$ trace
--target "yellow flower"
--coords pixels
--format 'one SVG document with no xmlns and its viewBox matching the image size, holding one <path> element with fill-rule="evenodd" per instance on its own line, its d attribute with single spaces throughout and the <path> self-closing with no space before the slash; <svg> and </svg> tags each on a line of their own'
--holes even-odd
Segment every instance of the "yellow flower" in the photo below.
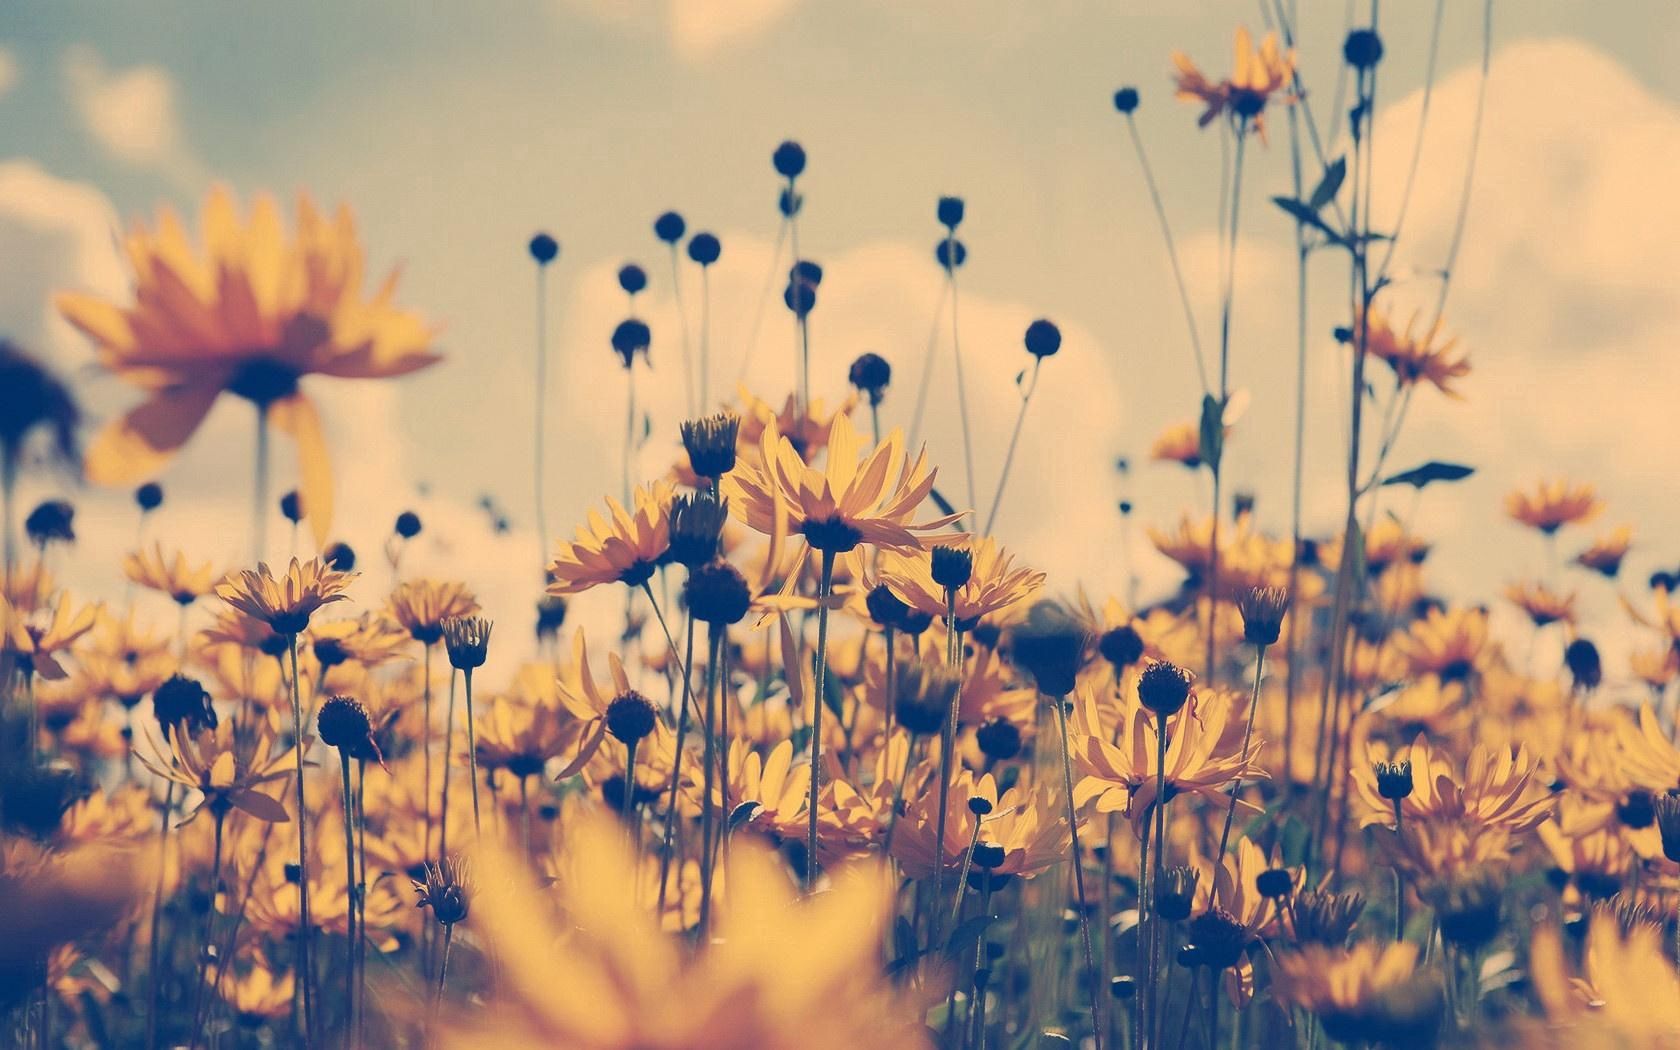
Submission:
<svg viewBox="0 0 1680 1050">
<path fill-rule="evenodd" d="M 294 1006 L 294 975 L 289 972 L 278 978 L 264 956 L 256 952 L 249 968 L 242 976 L 233 971 L 218 975 L 215 985 L 243 1023 L 273 1021 L 289 1016 Z"/>
<path fill-rule="evenodd" d="M 1302 1008 L 1318 1016 L 1328 1035 L 1344 1043 L 1376 1042 L 1385 1045 L 1421 1045 L 1420 1040 L 1433 1038 L 1442 1008 L 1438 978 L 1426 978 L 1417 971 L 1418 944 L 1408 941 L 1385 942 L 1366 940 L 1344 949 L 1311 944 L 1275 956 L 1276 993 L 1281 1003 Z"/>
<path fill-rule="evenodd" d="M 573 842 L 560 860 L 556 895 L 537 891 L 519 861 L 494 853 L 480 858 L 480 889 L 473 903 L 475 928 L 496 953 L 503 977 L 489 1003 L 443 1021 L 441 1045 L 448 1050 L 516 1046 L 562 1046 L 577 1050 L 630 1050 L 641 1047 L 682 1047 L 686 1050 L 851 1050 L 859 1046 L 925 1047 L 919 1011 L 900 1004 L 880 973 L 879 954 L 888 888 L 873 870 L 835 871 L 832 890 L 798 901 L 786 869 L 769 854 L 737 842 L 724 883 L 729 888 L 715 914 L 715 936 L 696 950 L 660 932 L 660 919 L 638 894 L 639 884 L 622 830 L 602 818 L 583 816 L 567 827 Z"/>
<path fill-rule="evenodd" d="M 1414 313 L 1403 331 L 1395 329 L 1386 317 L 1373 308 L 1363 315 L 1366 323 L 1365 346 L 1367 352 L 1388 364 L 1394 373 L 1398 385 L 1404 387 L 1426 380 L 1447 396 L 1458 398 L 1462 395 L 1451 385 L 1471 372 L 1470 364 L 1462 352 L 1455 353 L 1458 343 L 1456 338 L 1439 342 L 1442 323 L 1438 318 L 1426 332 L 1415 332 L 1419 315 Z"/>
<path fill-rule="evenodd" d="M 417 640 L 428 647 L 442 638 L 442 622 L 447 619 L 472 615 L 480 610 L 479 604 L 463 583 L 426 580 L 408 580 L 399 584 L 388 598 L 387 612 Z"/>
<path fill-rule="evenodd" d="M 1048 783 L 1034 790 L 1021 785 L 1000 793 L 990 773 L 977 777 L 963 768 L 953 774 L 945 837 L 942 848 L 938 844 L 938 791 L 925 789 L 910 800 L 893 833 L 893 856 L 899 860 L 905 874 L 918 879 L 931 877 L 940 864 L 948 872 L 960 872 L 972 841 L 1002 848 L 1003 860 L 990 869 L 994 874 L 1030 877 L 1068 858 L 1071 838 L 1064 804 Z M 984 799 L 991 807 L 984 816 L 976 816 L 966 802 L 973 798 Z"/>
<path fill-rule="evenodd" d="M 540 774 L 547 760 L 557 755 L 572 741 L 560 718 L 557 703 L 527 702 L 507 696 L 491 697 L 479 711 L 476 724 L 477 763 L 485 770 L 507 769 L 517 780 Z M 534 668 L 539 673 L 548 669 Z"/>
<path fill-rule="evenodd" d="M 936 471 L 926 465 L 925 451 L 912 462 L 905 457 L 902 433 L 895 429 L 882 444 L 864 454 L 849 416 L 836 416 L 829 433 L 824 469 L 814 469 L 772 423 L 767 425 L 761 439 L 762 467 L 741 463 L 724 483 L 733 511 L 749 526 L 768 535 L 782 534 L 777 522 L 786 521 L 785 534 L 802 533 L 811 548 L 840 555 L 866 543 L 885 550 L 912 551 L 922 547 L 918 534 L 944 528 L 961 515 L 951 515 L 919 523 L 911 519 L 933 488 Z"/>
<path fill-rule="evenodd" d="M 1542 581 L 1516 583 L 1506 586 L 1505 593 L 1507 599 L 1524 611 L 1536 627 L 1542 627 L 1559 622 L 1572 625 L 1575 621 L 1575 593 L 1560 594 L 1552 590 Z"/>
<path fill-rule="evenodd" d="M 1197 124 L 1206 126 L 1228 109 L 1237 117 L 1250 120 L 1256 132 L 1265 140 L 1264 107 L 1292 79 L 1295 59 L 1293 52 L 1282 52 L 1277 33 L 1268 33 L 1257 50 L 1247 27 L 1239 27 L 1234 38 L 1232 75 L 1220 82 L 1209 81 L 1183 51 L 1175 51 L 1171 57 L 1176 70 L 1174 78 L 1179 100 L 1201 103 L 1205 108 Z M 1290 102 L 1292 98 L 1283 95 L 1279 101 Z"/>
<path fill-rule="evenodd" d="M 1149 455 L 1152 461 L 1176 463 L 1193 470 L 1202 466 L 1199 430 L 1191 422 L 1179 422 L 1169 426 L 1158 435 L 1152 444 Z"/>
<path fill-rule="evenodd" d="M 294 636 L 304 632 L 313 613 L 323 606 L 347 597 L 342 593 L 355 574 L 330 569 L 318 557 L 302 563 L 293 557 L 285 574 L 277 580 L 266 563 L 260 563 L 255 571 L 243 570 L 236 576 L 230 576 L 216 586 L 214 593 L 236 611 L 267 624 L 279 635 Z"/>
<path fill-rule="evenodd" d="M 313 403 L 300 391 L 299 380 L 310 373 L 343 378 L 384 378 L 408 374 L 439 360 L 427 348 L 434 333 L 423 321 L 393 305 L 395 273 L 369 296 L 364 287 L 365 253 L 347 208 L 328 220 L 307 197 L 299 199 L 297 233 L 288 240 L 275 199 L 260 194 L 243 224 L 231 193 L 213 188 L 203 212 L 203 252 L 196 249 L 173 211 L 161 210 L 154 230 L 137 223 L 124 240 L 135 289 L 133 304 L 124 308 L 90 295 L 63 292 L 55 300 L 62 315 L 95 342 L 101 365 L 146 392 L 146 400 L 98 435 L 85 456 L 88 477 L 103 484 L 124 483 L 152 475 L 188 440 L 223 391 L 245 399 L 296 440 L 300 456 L 301 494 L 318 544 L 325 545 L 332 507 L 332 485 L 321 426 Z"/>
<path fill-rule="evenodd" d="M 260 820 L 283 824 L 291 819 L 281 801 L 257 789 L 269 783 L 287 779 L 298 769 L 296 748 L 278 752 L 273 726 L 260 718 L 254 722 L 225 721 L 218 726 L 191 733 L 176 730 L 165 745 L 151 736 L 152 755 L 137 751 L 136 758 L 154 775 L 202 794 L 188 816 L 189 820 L 205 808 L 225 814 L 230 807 L 239 809 Z"/>
<path fill-rule="evenodd" d="M 56 655 L 94 627 L 103 606 L 84 606 L 76 610 L 66 596 L 60 596 L 46 615 L 27 616 L 13 607 L 4 595 L 0 595 L 0 665 L 9 671 L 12 660 L 22 671 L 50 680 L 62 679 L 67 675 L 56 659 Z"/>
<path fill-rule="evenodd" d="M 826 412 L 822 399 L 813 399 L 801 408 L 798 395 L 790 393 L 779 410 L 741 386 L 736 390 L 742 405 L 738 442 L 741 452 L 756 454 L 764 433 L 772 428 L 789 439 L 803 456 L 814 456 L 825 448 L 835 420 L 842 416 L 849 416 L 857 404 L 856 394 L 851 394 L 831 412 Z"/>
<path fill-rule="evenodd" d="M 1396 635 L 1393 642 L 1394 651 L 1408 663 L 1413 674 L 1433 673 L 1448 681 L 1464 680 L 1474 670 L 1487 642 L 1488 631 L 1487 614 L 1481 610 L 1461 609 L 1448 611 L 1432 607 L 1424 617 L 1413 622 L 1404 634 Z"/>
<path fill-rule="evenodd" d="M 578 528 L 575 541 L 562 543 L 548 567 L 549 581 L 547 592 L 552 595 L 572 595 L 602 584 L 619 583 L 638 588 L 648 580 L 670 545 L 669 511 L 676 491 L 668 482 L 659 481 L 634 491 L 630 512 L 609 496 L 607 503 L 611 521 L 604 520 L 597 511 L 590 510 L 586 525 Z"/>
<path fill-rule="evenodd" d="M 1609 579 L 1618 576 L 1623 561 L 1632 544 L 1633 527 L 1625 524 L 1616 528 L 1611 532 L 1595 539 L 1592 544 L 1578 553 L 1573 560 L 1574 564 L 1601 574 Z"/>
<path fill-rule="evenodd" d="M 1505 497 L 1506 513 L 1515 520 L 1549 535 L 1555 532 L 1564 525 L 1584 522 L 1596 516 L 1603 507 L 1590 484 L 1574 485 L 1562 479 L 1542 481 L 1532 491 L 1514 490 Z"/>
<path fill-rule="evenodd" d="M 1670 1047 L 1680 1035 L 1680 980 L 1663 944 L 1660 928 L 1638 923 L 1624 933 L 1613 914 L 1601 914 L 1591 919 L 1581 976 L 1571 976 L 1557 928 L 1549 924 L 1536 929 L 1529 959 L 1534 988 L 1550 1022 L 1568 1026 L 1568 1046 Z"/>
<path fill-rule="evenodd" d="M 123 566 L 126 577 L 140 586 L 163 593 L 181 605 L 189 605 L 211 591 L 215 576 L 210 561 L 198 566 L 188 563 L 183 552 L 176 551 L 172 558 L 166 558 L 160 542 L 149 549 L 141 549 L 125 555 Z"/>
<path fill-rule="evenodd" d="M 955 593 L 955 616 L 959 630 L 968 631 L 983 617 L 1018 605 L 1033 596 L 1043 585 L 1046 576 L 1041 572 L 1014 566 L 1013 556 L 989 537 L 968 538 L 951 545 L 968 552 L 973 560 L 969 579 Z M 915 551 L 907 555 L 889 551 L 884 555 L 881 579 L 898 598 L 914 609 L 943 622 L 948 612 L 946 589 L 933 580 L 931 551 Z"/>
<path fill-rule="evenodd" d="M 1500 827 L 1514 834 L 1533 829 L 1546 818 L 1552 807 L 1551 795 L 1533 757 L 1524 747 L 1513 752 L 1474 745 L 1461 776 L 1445 754 L 1432 748 L 1427 737 L 1420 733 L 1409 746 L 1391 752 L 1382 744 L 1369 744 L 1365 762 L 1354 767 L 1352 774 L 1361 813 L 1360 826 L 1393 824 L 1393 804 L 1379 793 L 1374 766 L 1378 763 L 1411 762 L 1414 790 L 1402 802 L 1403 824 L 1418 821 L 1463 822 L 1473 826 Z"/>
<path fill-rule="evenodd" d="M 714 786 L 714 806 L 731 819 L 737 808 L 745 804 L 756 804 L 757 808 L 747 825 L 776 838 L 800 839 L 806 832 L 811 767 L 803 762 L 795 766 L 792 740 L 782 740 L 764 758 L 745 741 L 735 740 L 729 744 L 727 780 Z"/>
</svg>

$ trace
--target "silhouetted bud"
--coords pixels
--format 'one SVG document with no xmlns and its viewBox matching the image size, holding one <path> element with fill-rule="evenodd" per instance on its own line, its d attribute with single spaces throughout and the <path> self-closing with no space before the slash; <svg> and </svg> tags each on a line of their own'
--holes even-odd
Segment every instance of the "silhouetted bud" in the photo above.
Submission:
<svg viewBox="0 0 1680 1050">
<path fill-rule="evenodd" d="M 864 353 L 854 360 L 850 368 L 848 377 L 851 384 L 867 396 L 871 405 L 879 405 L 891 380 L 891 367 L 885 359 L 874 353 Z"/>
<path fill-rule="evenodd" d="M 1113 99 L 1114 106 L 1120 113 L 1129 115 L 1135 111 L 1139 104 L 1139 93 L 1135 87 L 1123 87 L 1115 92 Z"/>
<path fill-rule="evenodd" d="M 1158 661 L 1145 668 L 1140 677 L 1138 687 L 1139 698 L 1144 707 L 1162 717 L 1176 713 L 1187 702 L 1191 689 L 1191 681 L 1188 672 L 1167 661 Z"/>
<path fill-rule="evenodd" d="M 422 530 L 422 523 L 418 514 L 412 511 L 405 511 L 400 513 L 395 522 L 394 528 L 397 535 L 405 539 L 411 539 L 420 534 Z"/>
<path fill-rule="evenodd" d="M 772 162 L 777 173 L 790 180 L 795 178 L 804 171 L 806 163 L 806 155 L 804 149 L 796 142 L 789 140 L 781 143 L 772 154 Z"/>
<path fill-rule="evenodd" d="M 528 246 L 529 253 L 540 266 L 545 266 L 552 262 L 559 254 L 560 246 L 556 239 L 544 232 L 539 232 L 530 239 Z"/>
<path fill-rule="evenodd" d="M 673 211 L 666 211 L 656 218 L 653 228 L 657 238 L 665 242 L 673 245 L 681 239 L 686 231 L 686 224 L 681 215 Z"/>
<path fill-rule="evenodd" d="M 1059 351 L 1062 341 L 1061 334 L 1057 326 L 1048 320 L 1040 319 L 1031 323 L 1026 330 L 1024 338 L 1024 345 L 1029 354 L 1040 359 L 1055 355 Z"/>
<path fill-rule="evenodd" d="M 635 295 L 644 290 L 647 284 L 647 275 L 640 265 L 632 263 L 627 263 L 620 268 L 617 275 L 618 282 L 622 290 L 631 295 Z"/>
<path fill-rule="evenodd" d="M 693 236 L 689 242 L 687 251 L 691 260 L 702 266 L 708 266 L 714 263 L 719 259 L 721 252 L 721 245 L 719 240 L 714 234 L 702 232 Z"/>
<path fill-rule="evenodd" d="M 162 486 L 155 482 L 148 482 L 139 486 L 134 493 L 136 502 L 143 513 L 152 511 L 162 504 L 164 497 Z"/>
</svg>

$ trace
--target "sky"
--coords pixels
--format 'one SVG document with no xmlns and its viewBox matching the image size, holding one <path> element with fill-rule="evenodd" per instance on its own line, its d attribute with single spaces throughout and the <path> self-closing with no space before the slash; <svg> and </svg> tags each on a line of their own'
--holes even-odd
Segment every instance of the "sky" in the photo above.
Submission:
<svg viewBox="0 0 1680 1050">
<path fill-rule="evenodd" d="M 989 507 L 1018 403 L 1025 325 L 1044 316 L 1062 327 L 1065 350 L 1045 363 L 995 531 L 1059 591 L 1114 591 L 1134 569 L 1154 595 L 1177 582 L 1142 530 L 1122 531 L 1114 502 L 1128 495 L 1141 524 L 1167 525 L 1207 500 L 1205 476 L 1143 461 L 1155 434 L 1196 414 L 1201 393 L 1159 231 L 1113 90 L 1139 88 L 1137 123 L 1162 190 L 1205 342 L 1216 328 L 1220 138 L 1171 94 L 1171 51 L 1223 75 L 1237 25 L 1265 31 L 1261 5 L 1203 2 L 784 0 L 561 0 L 483 3 L 112 4 L 69 0 L 0 8 L 0 328 L 70 376 L 95 420 L 132 405 L 134 394 L 92 368 L 90 347 L 51 311 L 55 289 L 127 294 L 113 234 L 166 203 L 192 218 L 212 183 L 353 207 L 375 271 L 401 267 L 398 299 L 439 324 L 443 364 L 398 383 L 313 382 L 328 424 L 341 509 L 334 530 L 361 551 L 369 601 L 391 582 L 377 554 L 398 511 L 415 508 L 427 523 L 403 569 L 471 581 L 522 653 L 538 576 L 531 488 L 535 283 L 526 240 L 546 229 L 563 247 L 548 276 L 550 531 L 566 532 L 619 483 L 626 386 L 607 339 L 627 308 L 613 275 L 628 260 L 648 269 L 653 372 L 638 391 L 652 428 L 636 472 L 650 478 L 668 467 L 685 407 L 678 373 L 684 320 L 698 340 L 699 274 L 684 260 L 680 311 L 653 217 L 674 208 L 724 246 L 709 279 L 714 402 L 738 383 L 779 402 L 794 379 L 794 326 L 765 284 L 777 251 L 775 144 L 797 138 L 809 153 L 800 250 L 827 274 L 812 325 L 813 394 L 843 397 L 847 364 L 867 349 L 896 367 L 883 422 L 907 426 L 930 335 L 939 330 L 925 439 L 955 502 Z M 1630 581 L 1680 560 L 1671 424 L 1680 338 L 1680 204 L 1669 184 L 1680 165 L 1680 7 L 1657 0 L 1606 5 L 1531 0 L 1496 5 L 1485 115 L 1466 228 L 1444 319 L 1474 366 L 1460 401 L 1421 391 L 1391 459 L 1396 469 L 1439 458 L 1477 466 L 1469 482 L 1430 490 L 1415 508 L 1415 529 L 1436 542 L 1431 587 L 1466 601 L 1546 570 L 1544 546 L 1501 515 L 1503 493 L 1553 474 L 1595 481 L 1610 508 L 1594 526 L 1560 537 L 1564 557 L 1623 520 L 1637 526 Z M 1434 4 L 1384 4 L 1376 131 L 1376 225 L 1396 215 L 1414 148 L 1421 149 L 1388 304 L 1400 317 L 1433 304 L 1462 189 L 1479 77 L 1482 4 L 1445 3 L 1428 121 L 1417 145 Z M 1254 490 L 1262 526 L 1288 533 L 1295 350 L 1293 226 L 1266 199 L 1292 187 L 1286 121 L 1275 113 L 1270 144 L 1247 156 L 1231 338 L 1232 385 L 1251 394 L 1228 447 L 1228 488 Z M 247 406 L 223 404 L 162 479 L 171 496 L 151 534 L 232 566 L 248 552 L 252 427 Z M 1345 357 L 1329 333 L 1346 320 L 1345 261 L 1322 253 L 1310 270 L 1307 526 L 1326 533 L 1340 521 Z M 136 520 L 128 495 L 31 478 L 23 502 L 68 492 L 85 542 L 65 574 L 87 593 L 111 593 Z M 959 327 L 978 478 L 969 497 L 935 244 L 940 194 L 966 199 Z M 1349 5 L 1313 0 L 1298 5 L 1300 63 L 1315 121 L 1329 124 Z M 1614 587 L 1577 576 L 1589 635 L 1618 630 Z M 291 453 L 279 447 L 274 495 L 290 485 Z M 506 535 L 489 531 L 485 495 L 510 519 Z M 288 534 L 275 522 L 272 554 L 288 554 Z M 1115 460 L 1134 463 L 1124 494 Z"/>
</svg>

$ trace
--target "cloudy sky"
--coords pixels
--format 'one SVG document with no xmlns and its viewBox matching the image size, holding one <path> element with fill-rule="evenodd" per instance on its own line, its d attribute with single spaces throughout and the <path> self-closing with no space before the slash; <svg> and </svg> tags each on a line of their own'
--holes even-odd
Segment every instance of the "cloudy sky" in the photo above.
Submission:
<svg viewBox="0 0 1680 1050">
<path fill-rule="evenodd" d="M 1205 479 L 1141 461 L 1154 434 L 1195 412 L 1200 393 L 1157 226 L 1112 90 L 1139 87 L 1138 123 L 1163 188 L 1204 334 L 1216 321 L 1219 136 L 1171 97 L 1169 53 L 1176 47 L 1223 74 L 1236 25 L 1265 29 L 1256 5 L 1171 0 L 816 4 L 810 0 L 559 0 L 481 4 L 114 4 L 67 0 L 0 11 L 0 327 L 73 376 L 93 416 L 120 411 L 132 394 L 91 370 L 89 348 L 49 310 L 55 288 L 125 293 L 112 232 L 165 201 L 192 215 L 212 182 L 353 206 L 377 268 L 402 266 L 401 299 L 439 323 L 446 363 L 398 385 L 317 384 L 333 446 L 341 512 L 335 530 L 363 551 L 370 598 L 389 583 L 375 553 L 400 509 L 419 509 L 429 526 L 409 564 L 471 581 L 520 637 L 538 574 L 530 489 L 534 281 L 524 242 L 542 228 L 564 246 L 551 274 L 550 528 L 568 531 L 600 493 L 617 491 L 625 390 L 607 338 L 626 308 L 612 274 L 633 259 L 654 277 L 641 309 L 653 327 L 652 437 L 639 463 L 650 476 L 667 465 L 681 411 L 679 315 L 653 217 L 673 207 L 724 244 L 712 281 L 713 392 L 731 392 L 749 354 L 748 386 L 779 398 L 793 378 L 793 327 L 778 302 L 760 311 L 778 237 L 772 147 L 794 137 L 809 150 L 800 246 L 828 272 L 811 333 L 815 392 L 839 397 L 849 360 L 873 349 L 899 369 L 885 421 L 906 423 L 941 292 L 933 202 L 943 193 L 968 200 L 960 312 L 982 506 L 989 505 L 1016 406 L 1021 332 L 1035 316 L 1056 319 L 1068 341 L 1046 365 L 996 531 L 1064 589 L 1117 587 L 1129 558 L 1156 591 L 1175 579 L 1140 534 L 1122 543 L 1115 459 L 1131 455 L 1139 517 L 1164 524 L 1204 494 Z M 1531 0 L 1497 7 L 1481 158 L 1446 320 L 1474 362 L 1462 402 L 1420 395 L 1393 463 L 1449 458 L 1479 466 L 1472 481 L 1423 499 L 1417 527 L 1439 543 L 1433 586 L 1469 598 L 1542 569 L 1542 548 L 1499 513 L 1503 492 L 1551 473 L 1594 479 L 1611 508 L 1592 530 L 1636 523 L 1635 579 L 1680 557 L 1671 434 L 1680 345 L 1680 201 L 1668 186 L 1680 165 L 1680 7 L 1654 0 L 1605 6 Z M 1277 117 L 1270 146 L 1249 153 L 1232 336 L 1232 384 L 1253 394 L 1228 453 L 1232 487 L 1255 489 L 1264 525 L 1287 531 L 1295 328 L 1292 226 L 1265 199 L 1290 187 L 1288 135 Z M 1390 304 L 1399 313 L 1431 303 L 1459 199 L 1478 80 L 1482 4 L 1446 3 L 1436 82 Z M 247 547 L 251 429 L 248 408 L 226 404 L 163 479 L 171 495 L 154 534 L 232 563 Z M 1345 321 L 1344 263 L 1327 255 L 1313 268 L 1307 513 L 1316 530 L 1338 522 L 1343 359 L 1328 332 Z M 1394 214 L 1416 137 L 1434 4 L 1386 5 L 1377 126 L 1377 226 Z M 1320 125 L 1332 112 L 1344 4 L 1300 3 L 1302 71 Z M 966 503 L 948 340 L 939 344 L 926 436 L 954 497 Z M 90 553 L 130 543 L 135 519 L 126 494 L 74 491 Z M 115 586 L 115 559 L 76 563 L 71 575 L 90 592 Z M 1611 631 L 1612 591 L 1578 578 L 1583 600 Z M 492 536 L 480 497 L 504 507 L 513 530 Z M 699 279 L 685 263 L 684 290 L 692 324 Z M 289 484 L 290 454 L 280 449 L 276 490 Z M 65 485 L 40 479 L 24 501 Z"/>
</svg>

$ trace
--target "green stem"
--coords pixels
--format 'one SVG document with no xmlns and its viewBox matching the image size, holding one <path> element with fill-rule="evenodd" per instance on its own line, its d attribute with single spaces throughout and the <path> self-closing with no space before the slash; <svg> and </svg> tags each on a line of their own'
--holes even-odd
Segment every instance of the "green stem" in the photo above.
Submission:
<svg viewBox="0 0 1680 1050">
<path fill-rule="evenodd" d="M 468 741 L 469 772 L 472 789 L 472 800 L 475 834 L 475 838 L 478 842 L 482 841 L 478 779 L 476 761 L 476 744 L 473 702 L 473 670 L 467 667 L 463 672 L 466 706 L 466 722 Z"/>
<path fill-rule="evenodd" d="M 722 635 L 719 625 L 709 625 L 705 687 L 706 700 L 702 805 L 701 881 L 701 896 L 699 926 L 701 942 L 705 943 L 709 925 L 713 869 L 712 842 L 714 834 L 716 802 L 714 796 L 718 757 L 716 725 L 717 657 Z M 717 788 L 727 795 L 727 783 Z M 722 760 L 727 761 L 727 742 Z"/>
<path fill-rule="evenodd" d="M 301 1007 L 301 1043 L 306 1048 L 311 1045 L 313 1036 L 313 1015 L 312 970 L 310 964 L 310 944 L 312 937 L 308 889 L 309 879 L 306 802 L 303 784 L 305 741 L 298 668 L 297 635 L 288 635 L 291 670 L 291 695 L 297 763 L 296 787 L 299 876 L 298 886 L 299 920 L 296 979 Z"/>
<path fill-rule="evenodd" d="M 953 770 L 957 720 L 960 712 L 962 663 L 960 633 L 957 628 L 955 613 L 956 588 L 946 588 L 947 664 L 958 677 L 958 687 L 953 693 L 941 737 L 941 762 L 934 869 L 935 933 L 937 939 L 937 917 L 943 898 L 943 881 L 946 862 L 946 832 L 948 817 L 949 795 Z"/>
<path fill-rule="evenodd" d="M 356 1020 L 357 1012 L 356 965 L 356 947 L 362 933 L 357 922 L 357 866 L 355 860 L 354 817 L 353 795 L 349 753 L 341 748 L 340 753 L 343 788 L 343 804 L 348 920 L 348 934 L 346 948 L 346 991 L 349 1021 L 349 1037 L 352 1043 L 357 1041 Z"/>
<path fill-rule="evenodd" d="M 1243 779 L 1241 771 L 1246 769 L 1248 763 L 1255 715 L 1260 702 L 1260 689 L 1267 650 L 1267 646 L 1257 646 L 1257 657 L 1250 706 L 1248 710 L 1238 775 L 1232 785 L 1228 807 L 1212 870 L 1215 881 L 1209 906 L 1218 904 L 1218 887 L 1217 876 L 1227 849 Z"/>
<path fill-rule="evenodd" d="M 808 894 L 814 885 L 817 866 L 819 800 L 821 785 L 822 718 L 826 683 L 827 641 L 829 614 L 828 602 L 831 593 L 835 553 L 826 549 L 822 554 L 821 572 L 818 591 L 818 633 L 816 667 L 814 676 L 812 730 L 810 745 L 810 794 L 804 888 Z"/>
<path fill-rule="evenodd" d="M 456 679 L 452 669 L 450 684 L 449 698 L 446 710 L 446 726 L 443 751 L 440 826 L 440 843 L 438 861 L 440 868 L 444 865 L 448 855 L 447 848 L 450 788 L 452 779 L 450 758 L 453 741 L 453 718 L 457 694 Z"/>
<path fill-rule="evenodd" d="M 1083 858 L 1074 799 L 1071 757 L 1067 724 L 1065 697 L 1051 697 L 1058 716 L 1064 784 L 1070 830 L 1071 858 L 1074 876 L 1089 994 L 1095 1050 L 1102 1050 L 1104 1030 L 1098 972 L 1095 965 L 1083 873 Z"/>
</svg>

